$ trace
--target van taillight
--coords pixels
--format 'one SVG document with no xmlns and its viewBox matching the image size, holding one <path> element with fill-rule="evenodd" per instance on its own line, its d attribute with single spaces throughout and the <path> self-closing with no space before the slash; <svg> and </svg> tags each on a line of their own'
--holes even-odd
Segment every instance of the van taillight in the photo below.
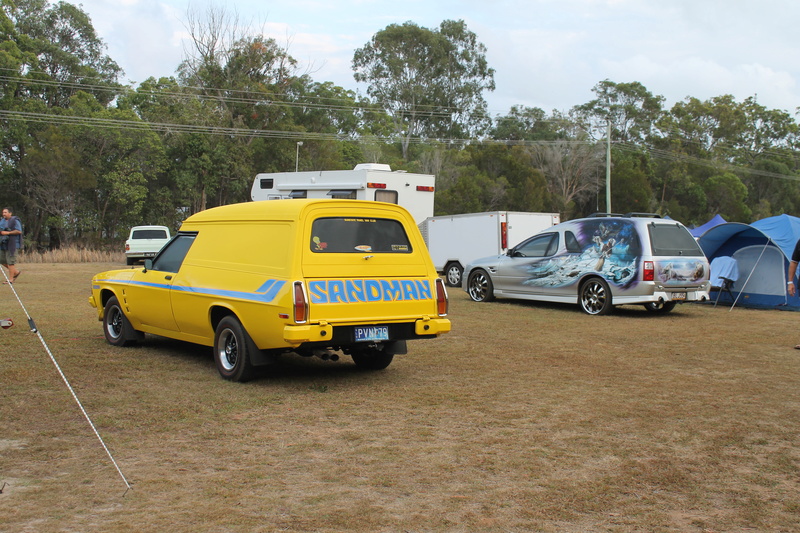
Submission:
<svg viewBox="0 0 800 533">
<path fill-rule="evenodd" d="M 441 278 L 436 278 L 436 283 L 437 312 L 439 316 L 446 316 L 448 312 L 449 301 L 444 283 Z"/>
<path fill-rule="evenodd" d="M 295 323 L 305 323 L 308 319 L 309 309 L 304 287 L 302 281 L 294 281 L 294 291 L 293 314 Z"/>
<path fill-rule="evenodd" d="M 506 250 L 508 247 L 507 223 L 508 222 L 501 222 L 501 249 Z"/>
<path fill-rule="evenodd" d="M 654 265 L 653 261 L 643 261 L 643 281 L 654 281 Z"/>
</svg>

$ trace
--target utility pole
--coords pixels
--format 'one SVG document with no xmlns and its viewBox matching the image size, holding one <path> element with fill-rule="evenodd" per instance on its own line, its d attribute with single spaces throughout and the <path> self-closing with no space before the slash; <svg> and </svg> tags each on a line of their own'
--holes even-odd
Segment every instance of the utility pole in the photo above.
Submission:
<svg viewBox="0 0 800 533">
<path fill-rule="evenodd" d="M 612 213 L 611 202 L 611 122 L 609 118 L 607 122 L 607 130 L 606 171 L 606 208 L 608 213 Z"/>
</svg>

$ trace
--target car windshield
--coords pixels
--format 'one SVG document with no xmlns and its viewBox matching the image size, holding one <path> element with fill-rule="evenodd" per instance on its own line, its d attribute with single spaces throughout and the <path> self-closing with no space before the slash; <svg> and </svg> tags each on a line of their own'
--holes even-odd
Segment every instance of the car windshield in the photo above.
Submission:
<svg viewBox="0 0 800 533">
<path fill-rule="evenodd" d="M 684 226 L 677 224 L 657 224 L 653 223 L 648 225 L 651 239 L 653 255 L 660 256 L 704 256 L 703 252 L 694 238 Z"/>
<path fill-rule="evenodd" d="M 398 220 L 354 217 L 327 217 L 317 219 L 313 222 L 310 248 L 314 253 L 411 253 L 412 249 L 409 239 L 402 224 Z"/>
</svg>

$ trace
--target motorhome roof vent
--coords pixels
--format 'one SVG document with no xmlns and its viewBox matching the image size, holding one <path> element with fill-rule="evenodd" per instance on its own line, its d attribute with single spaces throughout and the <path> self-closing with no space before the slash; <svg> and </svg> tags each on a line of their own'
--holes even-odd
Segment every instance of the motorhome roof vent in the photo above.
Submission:
<svg viewBox="0 0 800 533">
<path fill-rule="evenodd" d="M 365 163 L 361 164 L 357 164 L 353 170 L 366 170 L 383 171 L 387 171 L 391 172 L 390 165 L 386 164 L 370 163 Z"/>
</svg>

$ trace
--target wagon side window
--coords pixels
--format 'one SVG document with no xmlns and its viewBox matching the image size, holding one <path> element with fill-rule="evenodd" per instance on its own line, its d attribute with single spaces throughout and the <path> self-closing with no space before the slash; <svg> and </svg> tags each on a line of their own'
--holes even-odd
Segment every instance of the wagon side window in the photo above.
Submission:
<svg viewBox="0 0 800 533">
<path fill-rule="evenodd" d="M 578 241 L 573 232 L 569 231 L 565 231 L 565 242 L 566 248 L 568 253 L 581 253 L 582 250 Z"/>
</svg>

